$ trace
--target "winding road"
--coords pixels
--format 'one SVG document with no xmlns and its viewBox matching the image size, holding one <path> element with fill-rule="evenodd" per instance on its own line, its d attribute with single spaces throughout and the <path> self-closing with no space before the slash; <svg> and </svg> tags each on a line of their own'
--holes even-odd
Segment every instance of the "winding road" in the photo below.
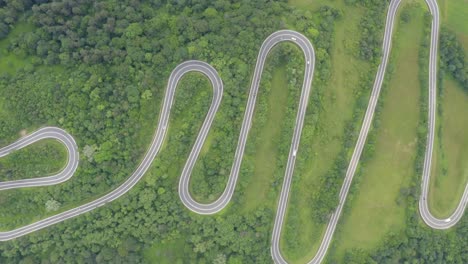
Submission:
<svg viewBox="0 0 468 264">
<path fill-rule="evenodd" d="M 8 155 L 13 152 L 21 149 L 43 139 L 55 139 L 62 143 L 66 147 L 68 154 L 68 160 L 65 168 L 55 175 L 38 178 L 17 180 L 13 181 L 0 182 L 0 191 L 9 189 L 13 189 L 29 187 L 48 186 L 58 184 L 66 181 L 72 177 L 78 167 L 79 157 L 78 147 L 73 137 L 65 131 L 59 128 L 53 127 L 47 127 L 38 130 L 32 134 L 28 135 L 9 145 L 0 149 L 0 158 Z"/>
<path fill-rule="evenodd" d="M 216 113 L 220 105 L 223 92 L 223 83 L 216 70 L 207 63 L 193 60 L 184 62 L 177 66 L 170 75 L 156 131 L 149 147 L 138 167 L 124 183 L 109 193 L 93 201 L 25 226 L 10 231 L 0 232 L 0 241 L 7 241 L 33 232 L 93 210 L 120 197 L 130 190 L 145 174 L 161 148 L 168 128 L 170 113 L 178 83 L 187 72 L 200 72 L 209 79 L 213 88 L 213 97 L 211 105 L 182 172 L 179 184 L 179 196 L 184 205 L 190 210 L 199 214 L 215 214 L 227 206 L 234 192 L 240 169 L 256 103 L 256 99 L 265 62 L 271 49 L 281 42 L 292 42 L 302 50 L 305 58 L 304 63 L 305 70 L 298 110 L 282 187 L 279 199 L 272 235 L 271 256 L 276 263 L 287 263 L 280 252 L 280 238 L 285 217 L 294 168 L 314 73 L 315 57 L 314 48 L 308 39 L 300 33 L 289 30 L 281 30 L 272 34 L 263 42 L 258 55 L 243 121 L 229 178 L 225 190 L 217 200 L 208 204 L 203 204 L 194 200 L 189 191 L 190 176 L 199 154 L 208 134 Z M 356 170 L 371 124 L 384 78 L 391 48 L 392 34 L 397 11 L 402 0 L 391 0 L 387 15 L 383 45 L 383 53 L 358 139 L 339 196 L 339 204 L 331 217 L 317 253 L 309 263 L 319 263 L 324 259 L 330 244 Z M 425 0 L 433 17 L 432 24 L 429 69 L 429 115 L 427 143 L 422 180 L 422 191 L 419 203 L 421 217 L 428 226 L 437 229 L 446 229 L 456 224 L 462 217 L 468 201 L 468 184 L 458 207 L 448 219 L 437 219 L 430 213 L 427 202 L 435 129 L 437 52 L 439 28 L 439 9 L 435 0 Z M 35 132 L 0 150 L 0 158 L 44 138 L 54 138 L 63 143 L 68 149 L 68 162 L 65 168 L 56 175 L 41 178 L 4 182 L 0 182 L 0 190 L 51 185 L 60 183 L 72 177 L 78 166 L 79 158 L 77 144 L 68 133 L 58 128 L 46 127 Z"/>
</svg>

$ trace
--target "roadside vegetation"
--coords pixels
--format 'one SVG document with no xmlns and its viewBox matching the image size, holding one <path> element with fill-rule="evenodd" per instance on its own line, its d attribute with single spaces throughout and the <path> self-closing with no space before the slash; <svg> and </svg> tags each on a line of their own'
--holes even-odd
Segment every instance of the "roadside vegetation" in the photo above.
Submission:
<svg viewBox="0 0 468 264">
<path fill-rule="evenodd" d="M 362 6 L 356 7 L 347 5 L 342 1 L 326 2 L 330 5 L 340 14 L 335 23 L 335 27 L 331 36 L 330 61 L 327 81 L 323 83 L 314 81 L 311 96 L 318 102 L 310 105 L 301 141 L 290 197 L 282 240 L 282 251 L 287 260 L 293 263 L 304 263 L 314 255 L 320 243 L 330 213 L 338 203 L 338 194 L 347 164 L 347 157 L 357 135 L 355 131 L 359 128 L 361 115 L 366 103 L 370 86 L 365 85 L 371 77 L 372 65 L 369 61 L 361 60 L 358 55 L 360 48 L 359 42 L 361 37 L 358 30 L 362 17 L 368 8 Z M 302 1 L 294 1 L 290 3 L 306 10 L 313 10 L 318 8 L 319 4 Z M 317 43 L 314 42 L 318 54 Z M 316 66 L 316 71 L 321 69 Z"/>
<path fill-rule="evenodd" d="M 53 140 L 43 140 L 20 150 L 12 152 L 7 156 L 0 159 L 0 181 L 7 181 L 40 177 L 46 176 L 57 173 L 66 165 L 67 157 L 67 153 L 65 147 L 60 142 Z"/>
<path fill-rule="evenodd" d="M 62 127 L 75 137 L 80 150 L 80 166 L 75 176 L 67 182 L 56 186 L 0 192 L 0 230 L 8 230 L 79 205 L 105 194 L 123 182 L 136 167 L 152 139 L 169 75 L 176 65 L 189 58 L 207 61 L 220 73 L 225 88 L 221 106 L 191 178 L 190 191 L 199 202 L 215 200 L 223 190 L 230 171 L 257 54 L 262 41 L 274 31 L 286 28 L 295 29 L 310 38 L 317 52 L 316 70 L 298 157 L 281 247 L 283 253 L 291 262 L 302 262 L 313 255 L 331 211 L 337 206 L 339 190 L 357 134 L 378 64 L 386 2 L 379 0 L 318 1 L 312 5 L 291 6 L 282 1 L 103 1 L 61 1 L 50 3 L 22 0 L 0 1 L 0 145 L 16 140 L 21 130 L 33 131 L 40 126 L 51 125 Z M 303 74 L 303 57 L 293 45 L 283 44 L 271 53 L 262 81 L 254 120 L 234 197 L 226 209 L 212 217 L 190 213 L 179 200 L 177 189 L 181 171 L 211 102 L 211 87 L 206 78 L 198 74 L 188 74 L 181 82 L 177 90 L 166 140 L 160 153 L 141 182 L 121 198 L 101 208 L 15 240 L 0 243 L 0 263 L 231 263 L 270 263 L 271 232 L 284 170 Z M 404 214 L 409 220 L 408 235 L 397 234 L 375 252 L 347 251 L 344 257 L 349 263 L 364 263 L 371 258 L 380 263 L 396 255 L 400 246 L 406 249 L 403 254 L 420 254 L 425 250 L 444 257 L 446 240 L 451 251 L 446 260 L 463 260 L 462 249 L 466 248 L 467 221 L 446 235 L 419 228 L 416 207 L 418 181 L 411 178 L 408 184 L 411 189 L 403 196 L 410 209 Z M 417 155 L 421 155 L 423 133 L 418 130 Z M 433 237 L 437 239 L 424 247 L 420 240 L 426 241 Z M 34 175 L 27 169 L 25 177 Z"/>
<path fill-rule="evenodd" d="M 251 136 L 248 143 L 245 157 L 246 163 L 243 165 L 248 168 L 252 167 L 253 173 L 248 174 L 249 179 L 245 181 L 246 185 L 244 194 L 235 195 L 240 199 L 243 209 L 246 213 L 260 206 L 266 206 L 274 210 L 277 205 L 277 192 L 280 187 L 279 182 L 275 179 L 280 179 L 284 177 L 284 167 L 286 163 L 289 149 L 284 147 L 281 140 L 290 141 L 292 130 L 286 131 L 286 127 L 292 129 L 291 121 L 295 119 L 295 115 L 300 91 L 292 91 L 297 87 L 288 86 L 287 67 L 298 67 L 294 64 L 284 62 L 283 66 L 274 67 L 272 71 L 267 69 L 262 80 L 258 100 L 256 107 L 255 119 L 252 125 Z M 270 57 L 279 59 L 278 49 Z M 269 60 L 268 65 L 280 64 L 276 62 Z M 296 47 L 294 52 L 299 53 Z M 267 75 L 272 74 L 270 79 Z M 288 61 L 286 57 L 282 59 Z M 291 111 L 287 110 L 292 107 Z"/>
<path fill-rule="evenodd" d="M 454 1 L 442 1 L 442 19 L 444 23 L 441 30 L 440 45 L 441 60 L 439 74 L 437 123 L 434 161 L 431 173 L 431 183 L 428 201 L 431 210 L 434 215 L 441 218 L 447 217 L 451 214 L 458 204 L 468 181 L 468 156 L 466 131 L 468 124 L 466 117 L 468 113 L 466 106 L 468 102 L 468 71 L 466 65 L 466 57 L 468 50 L 468 30 L 461 16 L 462 12 L 457 12 L 461 7 L 462 1 L 456 0 Z"/>
<path fill-rule="evenodd" d="M 466 263 L 468 257 L 464 252 L 468 244 L 466 237 L 468 220 L 464 217 L 457 226 L 445 232 L 430 229 L 420 221 L 418 206 L 421 176 L 426 145 L 427 123 L 427 63 L 429 51 L 430 21 L 430 16 L 424 16 L 424 36 L 420 45 L 418 64 L 419 64 L 419 80 L 420 86 L 419 121 L 415 146 L 416 154 L 414 161 L 414 172 L 407 171 L 406 187 L 401 188 L 396 199 L 392 203 L 395 208 L 403 206 L 404 210 L 404 223 L 387 230 L 386 234 L 377 236 L 380 230 L 371 231 L 374 225 L 383 225 L 378 221 L 388 222 L 388 219 L 397 219 L 399 214 L 393 214 L 386 210 L 385 214 L 369 216 L 372 211 L 365 211 L 366 218 L 361 218 L 359 222 L 367 221 L 368 216 L 371 220 L 362 230 L 354 232 L 361 226 L 355 222 L 353 228 L 348 224 L 351 220 L 354 212 L 361 210 L 359 206 L 355 206 L 361 196 L 368 196 L 363 191 L 363 187 L 366 181 L 366 165 L 376 158 L 372 142 L 376 139 L 375 132 L 371 134 L 364 152 L 365 161 L 361 166 L 361 170 L 357 177 L 357 182 L 353 184 L 348 204 L 345 209 L 342 222 L 344 224 L 338 226 L 337 233 L 328 258 L 328 263 L 401 263 L 417 260 L 432 263 L 442 262 L 447 263 Z M 385 95 L 383 108 L 379 110 L 380 116 L 387 106 L 391 90 Z M 377 122 L 377 131 L 388 121 L 384 120 L 382 114 L 382 122 Z M 386 190 L 378 195 L 379 197 L 386 194 L 392 185 L 388 185 Z M 396 69 L 391 78 L 398 78 L 397 74 L 400 69 Z M 353 236 L 358 239 L 354 243 L 350 240 Z M 413 17 L 404 15 L 412 21 Z M 379 181 L 386 181 L 384 176 Z M 373 196 L 368 199 L 378 199 Z M 406 102 L 408 98 L 400 101 Z M 370 159 L 368 153 L 372 154 Z M 380 120 L 379 117 L 374 122 Z M 374 207 L 374 211 L 379 210 Z"/>
<path fill-rule="evenodd" d="M 342 262 L 345 251 L 357 247 L 366 250 L 375 248 L 387 233 L 402 231 L 405 227 L 406 201 L 400 198 L 401 192 L 406 192 L 409 186 L 410 178 L 419 177 L 415 173 L 414 163 L 416 151 L 417 133 L 420 115 L 419 107 L 421 86 L 418 76 L 420 71 L 418 60 L 424 28 L 423 17 L 426 12 L 424 5 L 413 4 L 402 4 L 399 12 L 393 38 L 392 49 L 384 86 L 381 92 L 371 131 L 356 176 L 356 182 L 353 187 L 353 193 L 349 197 L 347 208 L 344 214 L 335 241 L 336 255 L 337 261 Z"/>
<path fill-rule="evenodd" d="M 456 33 L 458 39 L 461 41 L 467 55 L 468 49 L 468 26 L 466 22 L 466 6 L 465 8 L 466 2 L 463 0 L 440 0 L 438 1 L 441 14 L 442 23 L 448 28 Z"/>
<path fill-rule="evenodd" d="M 202 170 L 195 169 L 190 188 L 196 199 L 210 200 L 223 190 L 230 167 L 242 119 L 251 76 L 258 50 L 265 37 L 288 24 L 306 34 L 321 49 L 317 59 L 316 84 L 326 81 L 329 69 L 329 50 L 336 11 L 329 8 L 317 9 L 313 15 L 292 9 L 283 3 L 244 2 L 234 3 L 221 1 L 214 6 L 210 3 L 176 4 L 96 1 L 83 3 L 67 2 L 41 3 L 17 1 L 24 5 L 0 4 L 1 13 L 13 9 L 22 14 L 8 23 L 8 31 L 14 32 L 17 23 L 31 23 L 34 29 L 17 34 L 3 36 L 8 58 L 24 58 L 27 63 L 11 73 L 3 72 L 0 81 L 0 95 L 3 109 L 8 109 L 9 118 L 0 120 L 0 138 L 7 143 L 17 138 L 17 133 L 23 129 L 30 131 L 43 125 L 61 126 L 76 138 L 80 149 L 94 150 L 81 155 L 80 166 L 75 176 L 66 183 L 56 186 L 2 192 L 1 230 L 9 230 L 89 201 L 115 188 L 133 171 L 151 140 L 168 77 L 175 65 L 187 59 L 199 59 L 209 62 L 220 72 L 225 88 L 222 105 L 203 151 L 207 162 L 212 154 L 218 157 L 215 164 L 199 161 Z M 199 216 L 188 212 L 179 200 L 177 190 L 179 175 L 211 100 L 211 89 L 204 78 L 191 74 L 182 81 L 177 93 L 168 135 L 162 151 L 143 181 L 122 198 L 100 209 L 16 240 L 0 244 L 0 262 L 40 261 L 69 262 L 79 259 L 85 262 L 110 263 L 151 261 L 151 255 L 142 253 L 143 249 L 150 246 L 171 245 L 162 251 L 176 251 L 187 262 L 265 263 L 271 260 L 268 249 L 277 196 L 268 194 L 265 200 L 274 199 L 270 204 L 261 202 L 240 215 L 237 209 L 247 206 L 242 198 L 248 182 L 252 182 L 253 168 L 248 166 L 251 160 L 245 159 L 235 196 L 227 210 L 216 216 Z M 297 67 L 287 67 L 288 82 L 294 80 L 292 90 L 299 91 L 304 62 L 297 51 L 286 45 L 278 52 L 271 53 L 271 67 L 275 67 L 281 54 Z M 279 149 L 289 148 L 291 128 L 286 124 L 277 124 L 281 128 Z M 275 172 L 272 191 L 277 194 L 283 175 Z M 261 127 L 248 139 L 258 138 Z M 310 105 L 316 104 L 320 98 L 316 95 Z M 13 210 L 28 204 L 28 210 Z M 265 75 L 265 86 L 271 77 Z M 286 104 L 296 105 L 292 98 Z M 214 172 L 205 172 L 215 166 Z M 294 108 L 287 110 L 295 115 Z"/>
<path fill-rule="evenodd" d="M 443 81 L 443 88 L 441 87 L 438 106 L 439 108 L 437 135 L 434 147 L 435 147 L 434 160 L 432 170 L 429 198 L 428 199 L 431 211 L 436 217 L 444 218 L 449 217 L 459 203 L 468 179 L 468 166 L 466 161 L 468 158 L 468 140 L 466 136 L 466 132 L 468 128 L 468 122 L 466 118 L 468 115 L 468 109 L 464 106 L 468 105 L 468 93 L 460 89 L 460 85 L 450 77 L 446 76 Z"/>
</svg>

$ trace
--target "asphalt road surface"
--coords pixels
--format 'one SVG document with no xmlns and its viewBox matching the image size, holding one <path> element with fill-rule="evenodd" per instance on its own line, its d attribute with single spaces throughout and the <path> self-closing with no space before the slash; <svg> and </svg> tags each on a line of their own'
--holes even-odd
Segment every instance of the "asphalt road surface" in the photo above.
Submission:
<svg viewBox="0 0 468 264">
<path fill-rule="evenodd" d="M 170 76 L 157 128 L 149 148 L 146 153 L 142 161 L 137 168 L 125 182 L 114 190 L 107 194 L 93 201 L 80 206 L 22 227 L 10 231 L 0 232 L 0 241 L 7 241 L 33 232 L 93 210 L 120 197 L 130 190 L 144 175 L 159 151 L 163 143 L 168 126 L 170 110 L 172 106 L 175 89 L 179 80 L 185 73 L 193 71 L 205 74 L 212 82 L 214 88 L 214 99 L 204 123 L 204 128 L 209 128 L 214 115 L 220 102 L 222 89 L 221 81 L 218 74 L 211 66 L 206 63 L 198 61 L 187 61 L 177 66 L 173 71 Z M 79 157 L 75 155 L 76 163 Z M 26 187 L 33 187 L 38 185 L 30 185 Z M 72 173 L 66 177 L 72 177 Z"/>
<path fill-rule="evenodd" d="M 422 191 L 419 203 L 420 214 L 424 222 L 429 226 L 435 229 L 447 229 L 453 226 L 463 217 L 465 209 L 468 203 L 468 183 L 466 186 L 460 202 L 452 215 L 445 219 L 438 219 L 431 214 L 428 205 L 428 196 L 430 183 L 431 166 L 433 150 L 433 146 L 435 134 L 436 100 L 437 91 L 436 87 L 437 81 L 436 75 L 437 71 L 437 55 L 438 47 L 439 21 L 439 9 L 436 0 L 426 0 L 433 18 L 432 23 L 429 70 L 429 97 L 428 130 L 427 143 L 424 162 L 422 180 Z"/>
<path fill-rule="evenodd" d="M 360 133 L 340 192 L 339 201 L 339 205 L 331 217 L 320 246 L 316 254 L 309 263 L 321 263 L 323 260 L 329 247 L 341 213 L 366 140 L 375 110 L 382 85 L 391 49 L 392 35 L 397 12 L 401 0 L 391 0 L 387 14 L 382 51 L 382 60 L 379 66 Z M 439 9 L 436 0 L 425 0 L 432 16 L 432 22 L 429 67 L 429 115 L 427 143 L 424 167 L 422 181 L 422 192 L 419 203 L 420 210 L 420 214 L 427 225 L 436 229 L 446 229 L 456 224 L 462 218 L 468 199 L 468 184 L 461 201 L 452 216 L 446 219 L 437 219 L 430 213 L 427 202 L 427 197 L 429 186 L 431 162 L 433 149 L 435 124 L 436 101 L 437 63 L 438 40 L 439 28 Z M 287 263 L 283 259 L 279 260 L 274 261 L 278 263 Z"/>
<path fill-rule="evenodd" d="M 30 187 L 45 186 L 54 185 L 65 181 L 72 177 L 78 167 L 79 159 L 79 154 L 77 145 L 72 136 L 65 131 L 61 129 L 53 127 L 45 127 L 7 146 L 0 149 L 0 158 L 8 155 L 13 152 L 32 144 L 40 140 L 47 139 L 54 139 L 59 141 L 67 148 L 68 156 L 68 160 L 65 168 L 55 175 L 38 178 L 17 180 L 13 181 L 0 182 L 0 190 L 12 189 Z"/>
<path fill-rule="evenodd" d="M 0 241 L 7 241 L 41 229 L 92 210 L 116 199 L 128 192 L 144 175 L 157 155 L 164 141 L 169 122 L 170 111 L 174 100 L 175 90 L 180 79 L 188 72 L 198 72 L 204 74 L 211 82 L 213 89 L 213 100 L 182 173 L 179 184 L 179 195 L 184 205 L 193 212 L 200 214 L 215 214 L 227 206 L 234 192 L 253 116 L 257 94 L 266 58 L 273 47 L 282 42 L 293 42 L 303 51 L 305 58 L 305 66 L 304 77 L 297 115 L 283 183 L 273 229 L 271 251 L 273 260 L 277 263 L 287 263 L 280 253 L 280 237 L 285 216 L 296 157 L 298 150 L 314 72 L 315 58 L 313 46 L 307 38 L 301 34 L 291 30 L 281 30 L 272 34 L 263 42 L 258 55 L 246 109 L 231 171 L 225 190 L 217 200 L 208 204 L 203 204 L 194 200 L 189 191 L 190 175 L 213 121 L 222 99 L 223 89 L 222 81 L 215 69 L 208 64 L 200 61 L 187 61 L 177 66 L 173 71 L 169 79 L 156 131 L 149 148 L 139 166 L 123 184 L 109 193 L 91 202 L 17 229 L 0 233 Z M 397 11 L 401 0 L 392 0 L 389 7 L 385 27 L 382 61 L 379 67 L 361 129 L 339 196 L 339 205 L 331 217 L 319 249 L 314 257 L 309 263 L 319 263 L 324 259 L 340 216 L 368 134 L 385 74 L 391 48 L 392 34 Z M 437 229 L 446 229 L 456 224 L 462 217 L 468 201 L 468 184 L 458 207 L 448 219 L 437 219 L 429 211 L 427 202 L 435 125 L 437 53 L 439 22 L 439 12 L 436 0 L 425 0 L 433 17 L 432 25 L 429 70 L 429 115 L 427 143 L 422 181 L 422 192 L 419 205 L 421 216 L 428 226 Z M 0 157 L 7 155 L 13 150 L 21 148 L 44 138 L 54 138 L 64 143 L 68 150 L 69 160 L 65 169 L 55 176 L 7 182 L 0 182 L 0 190 L 16 188 L 42 186 L 60 183 L 70 178 L 77 168 L 79 158 L 76 144 L 71 136 L 64 131 L 56 128 L 44 128 L 0 150 Z"/>
<path fill-rule="evenodd" d="M 195 201 L 191 196 L 189 192 L 189 185 L 190 175 L 204 142 L 209 129 L 206 123 L 203 126 L 193 148 L 185 165 L 180 179 L 179 188 L 179 195 L 183 203 L 191 210 L 200 214 L 213 214 L 223 209 L 229 202 L 234 192 L 248 136 L 252 121 L 258 91 L 262 73 L 267 56 L 272 48 L 279 43 L 284 42 L 291 42 L 299 46 L 303 51 L 305 58 L 305 73 L 296 121 L 287 166 L 283 190 L 287 190 L 281 194 L 279 210 L 284 216 L 284 210 L 287 205 L 287 198 L 288 194 L 296 157 L 295 153 L 298 148 L 309 96 L 313 74 L 315 61 L 314 50 L 312 45 L 306 37 L 294 31 L 285 30 L 275 32 L 271 35 L 263 42 L 258 55 L 250 91 L 239 138 L 229 179 L 226 188 L 220 197 L 212 203 L 208 204 L 202 204 Z M 214 114 L 215 113 L 210 110 L 206 119 L 210 118 L 210 125 Z M 281 221 L 278 229 L 281 229 L 283 216 L 282 215 L 278 221 Z M 219 105 L 221 98 L 217 99 L 215 94 L 215 102 Z M 215 91 L 222 91 L 222 87 L 219 88 L 215 87 Z"/>
</svg>

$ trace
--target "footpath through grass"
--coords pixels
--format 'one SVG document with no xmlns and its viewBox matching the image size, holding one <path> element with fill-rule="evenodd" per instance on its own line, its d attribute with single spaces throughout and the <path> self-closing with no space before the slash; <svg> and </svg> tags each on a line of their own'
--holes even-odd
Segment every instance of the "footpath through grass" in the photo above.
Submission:
<svg viewBox="0 0 468 264">
<path fill-rule="evenodd" d="M 438 0 L 442 22 L 453 30 L 456 31 L 458 36 L 464 43 L 465 50 L 468 52 L 468 23 L 465 21 L 468 16 L 467 0 Z"/>
<path fill-rule="evenodd" d="M 146 263 L 171 264 L 179 264 L 186 263 L 185 257 L 182 252 L 183 252 L 183 248 L 185 244 L 183 240 L 180 239 L 175 241 L 166 243 L 161 243 L 153 244 L 153 246 L 147 248 L 143 251 L 145 262 Z"/>
<path fill-rule="evenodd" d="M 46 139 L 35 143 L 23 149 L 14 152 L 5 157 L 0 158 L 0 181 L 8 181 L 41 177 L 48 176 L 58 172 L 65 166 L 67 158 L 67 153 L 65 148 L 62 144 L 55 140 Z M 5 230 L 4 226 L 21 219 L 30 219 L 39 214 L 44 212 L 45 208 L 40 208 L 32 203 L 28 203 L 23 210 L 11 210 L 8 214 L 4 213 L 0 213 L 0 230 Z M 15 200 L 15 194 L 21 195 L 22 191 L 26 191 L 29 189 L 19 189 L 17 190 L 3 191 L 0 197 L 0 207 L 8 208 L 11 202 Z M 22 211 L 24 214 L 17 213 Z"/>
<path fill-rule="evenodd" d="M 371 146 L 374 150 L 372 157 L 365 157 L 365 151 L 363 157 L 366 161 L 362 166 L 361 174 L 356 175 L 359 182 L 359 190 L 351 198 L 349 209 L 343 216 L 343 220 L 338 227 L 340 231 L 334 241 L 335 257 L 341 261 L 346 250 L 358 247 L 366 250 L 376 247 L 385 235 L 392 231 L 396 232 L 405 226 L 405 204 L 398 199 L 400 193 L 408 184 L 410 179 L 414 173 L 414 161 L 416 150 L 417 129 L 419 121 L 419 108 L 420 84 L 418 76 L 418 57 L 423 30 L 423 14 L 427 11 L 420 6 L 408 7 L 404 5 L 399 10 L 405 9 L 410 15 L 410 22 L 398 24 L 395 32 L 391 59 L 389 67 L 394 66 L 394 71 L 387 86 L 382 91 L 379 99 L 382 106 L 373 121 L 380 124 L 376 130 L 369 133 L 376 133 L 375 145 Z"/>
</svg>

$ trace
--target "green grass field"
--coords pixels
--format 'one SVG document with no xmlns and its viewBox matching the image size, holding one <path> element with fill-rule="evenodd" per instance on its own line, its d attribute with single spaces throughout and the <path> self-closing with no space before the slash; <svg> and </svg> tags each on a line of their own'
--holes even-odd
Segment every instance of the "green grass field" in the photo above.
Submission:
<svg viewBox="0 0 468 264">
<path fill-rule="evenodd" d="M 47 140 L 47 139 L 35 143 L 23 149 L 16 151 L 5 157 L 0 158 L 0 181 L 4 181 L 42 177 L 51 175 L 58 172 L 65 166 L 67 158 L 67 153 L 65 148 L 62 144 L 55 140 Z M 5 213 L 2 212 L 0 219 L 0 230 L 9 230 L 4 227 L 17 220 L 32 219 L 40 220 L 42 216 L 38 216 L 39 212 L 43 213 L 45 209 L 32 204 L 25 205 L 24 214 L 17 214 L 18 211 Z M 12 191 L 4 191 L 0 197 L 0 207 L 7 207 L 13 193 Z M 14 193 L 20 195 L 23 192 L 29 191 L 26 189 L 18 189 Z M 26 212 L 28 212 L 26 217 Z"/>
<path fill-rule="evenodd" d="M 436 137 L 435 149 L 431 180 L 430 193 L 428 198 L 431 210 L 434 215 L 440 217 L 446 217 L 451 214 L 458 204 L 468 179 L 468 140 L 465 133 L 468 129 L 468 122 L 466 118 L 468 115 L 468 110 L 465 105 L 468 105 L 468 95 L 461 89 L 460 85 L 450 78 L 444 80 L 443 96 L 439 99 L 439 103 L 442 108 L 442 115 L 438 116 L 439 120 L 438 125 L 441 125 L 441 131 L 437 128 L 437 132 L 442 132 L 440 141 L 440 137 Z"/>
<path fill-rule="evenodd" d="M 443 82 L 442 98 L 438 98 L 439 102 L 437 107 L 441 107 L 442 113 L 437 116 L 437 124 L 436 135 L 437 133 L 433 158 L 434 158 L 432 170 L 430 191 L 428 200 L 432 213 L 438 217 L 446 217 L 450 215 L 458 204 L 468 179 L 468 167 L 466 161 L 468 158 L 467 145 L 468 147 L 468 139 L 466 135 L 468 124 L 465 119 L 468 114 L 466 107 L 468 100 L 468 95 L 462 89 L 461 85 L 446 75 Z M 466 0 L 443 0 L 439 3 L 441 10 L 442 20 L 445 26 L 454 31 L 461 42 L 465 50 L 465 54 L 468 55 L 468 25 L 465 21 L 467 16 L 467 9 L 462 7 L 467 4 Z"/>
<path fill-rule="evenodd" d="M 468 8 L 466 8 L 468 1 L 466 0 L 438 0 L 441 16 L 441 20 L 443 24 L 456 33 L 458 38 L 462 43 L 465 50 L 465 56 L 468 56 L 468 23 L 466 23 L 466 19 L 468 16 Z"/>
<path fill-rule="evenodd" d="M 306 9 L 310 10 L 314 10 L 324 5 L 327 5 L 336 8 L 340 8 L 344 7 L 344 2 L 341 0 L 289 0 L 290 5 L 297 7 Z"/>
<path fill-rule="evenodd" d="M 7 156 L 0 159 L 0 181 L 8 180 L 12 180 L 32 178 L 40 177 L 50 175 L 57 172 L 66 165 L 67 153 L 65 148 L 62 144 L 55 140 L 42 140 L 23 149 L 14 152 Z"/>
<path fill-rule="evenodd" d="M 278 163 L 278 143 L 280 140 L 282 124 L 286 115 L 287 106 L 287 101 L 289 92 L 285 70 L 284 66 L 274 70 L 271 82 L 271 88 L 269 92 L 259 91 L 260 96 L 266 95 L 266 119 L 265 123 L 259 129 L 258 135 L 261 135 L 256 140 L 256 147 L 254 151 L 253 161 L 254 165 L 254 174 L 245 191 L 245 201 L 249 201 L 243 204 L 244 210 L 247 211 L 255 208 L 260 205 L 268 204 L 272 207 L 276 207 L 275 199 L 267 199 L 268 195 L 271 191 L 271 185 Z M 255 120 L 252 126 L 254 130 L 257 123 L 256 124 Z"/>
<path fill-rule="evenodd" d="M 332 60 L 331 64 L 333 68 L 331 79 L 323 90 L 322 113 L 317 123 L 317 132 L 311 138 L 303 137 L 302 144 L 309 140 L 313 154 L 304 167 L 296 171 L 291 191 L 286 220 L 281 242 L 282 251 L 288 261 L 294 263 L 303 263 L 311 259 L 318 247 L 326 224 L 316 222 L 312 218 L 312 209 L 310 202 L 314 193 L 318 191 L 318 184 L 320 180 L 332 167 L 334 161 L 342 148 L 344 127 L 347 121 L 351 119 L 356 100 L 355 92 L 358 88 L 360 76 L 370 70 L 370 65 L 355 58 L 353 52 L 358 48 L 359 32 L 358 26 L 363 13 L 361 9 L 345 5 L 343 1 L 292 1 L 290 4 L 305 8 L 313 9 L 325 3 L 343 11 L 343 16 L 336 24 L 336 29 L 332 52 Z M 318 107 L 313 105 L 309 107 Z"/>
<path fill-rule="evenodd" d="M 383 237 L 390 231 L 396 232 L 405 227 L 405 205 L 398 201 L 400 190 L 406 186 L 414 173 L 414 163 L 417 131 L 419 116 L 419 104 L 420 84 L 418 76 L 418 55 L 423 29 L 423 14 L 425 10 L 419 7 L 410 8 L 411 20 L 408 24 L 400 24 L 396 29 L 392 54 L 391 63 L 395 66 L 395 70 L 385 91 L 382 91 L 381 100 L 384 99 L 383 106 L 380 111 L 380 128 L 369 133 L 377 133 L 374 153 L 363 166 L 358 190 L 350 204 L 350 208 L 339 225 L 340 231 L 334 241 L 336 248 L 336 257 L 340 260 L 347 249 L 358 247 L 365 249 L 370 249 L 378 245 Z"/>
</svg>

